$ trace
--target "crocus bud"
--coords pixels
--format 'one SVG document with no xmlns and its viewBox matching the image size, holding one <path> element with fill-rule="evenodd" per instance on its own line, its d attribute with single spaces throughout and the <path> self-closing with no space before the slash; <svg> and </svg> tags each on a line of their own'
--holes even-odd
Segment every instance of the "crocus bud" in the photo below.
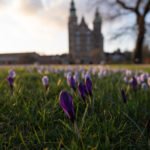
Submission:
<svg viewBox="0 0 150 150">
<path fill-rule="evenodd" d="M 88 76 L 85 80 L 86 89 L 89 95 L 92 96 L 92 82 Z"/>
<path fill-rule="evenodd" d="M 126 75 L 124 78 L 124 82 L 127 83 L 128 83 L 128 79 Z"/>
<path fill-rule="evenodd" d="M 73 102 L 72 98 L 70 94 L 63 90 L 60 94 L 59 98 L 61 107 L 62 107 L 65 112 L 69 118 L 72 122 L 73 124 L 75 120 L 75 114 L 73 106 Z"/>
<path fill-rule="evenodd" d="M 10 87 L 13 93 L 14 82 L 14 79 L 10 76 L 8 76 L 7 79 Z"/>
<path fill-rule="evenodd" d="M 141 74 L 140 78 L 141 82 L 145 82 L 146 78 L 147 80 L 147 76 L 144 72 L 143 74 Z"/>
<path fill-rule="evenodd" d="M 70 84 L 70 80 L 72 76 L 72 73 L 70 71 L 67 75 L 67 82 L 69 86 Z"/>
<path fill-rule="evenodd" d="M 126 97 L 125 92 L 123 88 L 121 88 L 121 91 L 123 102 L 126 103 Z"/>
<path fill-rule="evenodd" d="M 88 95 L 88 90 L 87 92 L 86 85 L 84 83 L 83 85 L 86 95 Z"/>
<path fill-rule="evenodd" d="M 45 76 L 42 78 L 42 82 L 46 89 L 47 91 L 48 87 L 48 84 L 49 80 L 47 76 Z"/>
<path fill-rule="evenodd" d="M 76 89 L 76 83 L 73 77 L 73 75 L 70 80 L 70 87 L 73 88 L 74 92 Z"/>
<path fill-rule="evenodd" d="M 14 70 L 11 69 L 11 71 L 10 69 L 8 73 L 11 78 L 15 78 L 16 74 Z"/>
<path fill-rule="evenodd" d="M 74 79 L 77 84 L 79 81 L 79 73 L 77 71 L 74 76 Z"/>
<path fill-rule="evenodd" d="M 143 83 L 141 83 L 141 88 L 145 89 L 149 87 L 148 86 L 145 82 Z"/>
<path fill-rule="evenodd" d="M 70 77 L 70 73 L 67 77 L 67 81 L 70 87 L 75 91 L 76 89 L 76 83 L 72 75 Z"/>
<path fill-rule="evenodd" d="M 137 81 L 135 77 L 133 77 L 132 80 L 132 85 L 134 90 L 136 91 L 137 87 Z"/>
<path fill-rule="evenodd" d="M 132 75 L 132 71 L 130 70 L 126 70 L 126 72 L 125 73 L 127 77 L 131 76 Z"/>
<path fill-rule="evenodd" d="M 81 82 L 78 86 L 78 90 L 80 95 L 84 102 L 85 104 L 86 93 L 85 89 L 85 85 Z"/>
<path fill-rule="evenodd" d="M 85 79 L 88 78 L 90 78 L 90 72 L 87 72 L 85 75 Z"/>
</svg>

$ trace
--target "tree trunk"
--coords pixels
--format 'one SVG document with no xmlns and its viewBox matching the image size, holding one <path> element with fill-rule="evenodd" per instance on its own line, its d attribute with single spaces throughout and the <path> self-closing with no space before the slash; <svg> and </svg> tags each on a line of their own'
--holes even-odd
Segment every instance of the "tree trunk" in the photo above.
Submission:
<svg viewBox="0 0 150 150">
<path fill-rule="evenodd" d="M 138 64 L 142 63 L 142 51 L 145 35 L 145 24 L 144 17 L 141 17 L 141 15 L 138 19 L 137 23 L 138 25 L 138 34 L 136 42 L 135 49 L 134 53 L 133 62 Z"/>
</svg>

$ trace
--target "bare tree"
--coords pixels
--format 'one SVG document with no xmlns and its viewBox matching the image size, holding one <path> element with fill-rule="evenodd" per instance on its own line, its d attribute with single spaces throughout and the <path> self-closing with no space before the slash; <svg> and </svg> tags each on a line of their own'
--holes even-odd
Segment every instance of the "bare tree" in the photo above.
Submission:
<svg viewBox="0 0 150 150">
<path fill-rule="evenodd" d="M 122 36 L 124 32 L 128 33 L 127 30 L 135 31 L 136 35 L 136 40 L 133 58 L 133 62 L 136 63 L 142 63 L 142 50 L 145 38 L 148 31 L 148 27 L 150 27 L 150 18 L 148 21 L 147 17 L 150 12 L 150 0 L 93 0 L 93 4 L 95 5 L 95 4 L 101 7 L 102 12 L 106 18 L 107 15 L 107 18 L 105 19 L 114 20 L 118 18 L 133 14 L 134 16 L 135 14 L 136 21 L 134 22 L 136 23 L 131 26 L 126 25 L 123 30 L 115 35 L 115 37 Z"/>
</svg>

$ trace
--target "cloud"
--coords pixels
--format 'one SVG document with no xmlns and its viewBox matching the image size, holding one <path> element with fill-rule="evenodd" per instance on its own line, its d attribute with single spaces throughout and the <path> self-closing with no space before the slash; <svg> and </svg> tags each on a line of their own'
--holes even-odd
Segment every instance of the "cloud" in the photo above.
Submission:
<svg viewBox="0 0 150 150">
<path fill-rule="evenodd" d="M 0 0 L 0 8 L 1 8 L 5 5 L 5 1 L 4 0 Z"/>
<path fill-rule="evenodd" d="M 67 10 L 68 1 L 66 0 L 56 0 L 58 1 L 54 0 L 56 1 L 51 1 L 41 12 L 37 17 L 39 17 L 40 21 L 45 23 L 51 26 L 53 26 L 57 28 L 64 29 L 66 28 L 68 16 L 68 8 Z"/>
<path fill-rule="evenodd" d="M 44 26 L 48 26 L 56 28 L 62 29 L 66 28 L 66 24 L 68 12 L 68 9 L 66 9 L 67 4 L 68 6 L 68 1 L 66 0 L 50 0 L 52 1 L 46 0 L 12 0 L 13 2 L 13 12 L 16 12 L 16 14 L 21 15 L 25 18 L 28 19 L 32 19 L 37 21 L 40 23 L 46 25 Z"/>
<path fill-rule="evenodd" d="M 0 0 L 0 5 L 6 5 L 6 1 L 7 2 L 7 6 L 9 6 L 10 10 L 12 6 L 13 8 L 13 13 L 15 12 L 19 15 L 21 15 L 27 19 L 32 19 L 37 21 L 41 24 L 52 27 L 56 29 L 65 30 L 67 29 L 67 25 L 69 13 L 69 9 L 71 0 Z M 75 2 L 77 10 L 77 14 L 79 17 L 78 22 L 80 22 L 82 14 L 83 15 L 84 15 L 88 23 L 91 24 L 93 17 L 92 18 L 93 12 L 88 10 L 87 11 L 88 6 L 86 2 L 88 1 L 86 0 L 75 0 Z"/>
<path fill-rule="evenodd" d="M 38 20 L 39 22 L 43 24 L 43 23 L 52 27 L 63 30 L 66 29 L 67 29 L 67 25 L 69 13 L 70 1 L 68 0 L 15 0 L 18 1 L 18 7 L 17 9 L 21 14 L 26 16 L 30 18 L 31 17 Z M 81 16 L 84 15 L 87 21 L 91 23 L 93 18 L 91 16 L 93 15 L 93 11 L 89 10 L 87 10 L 86 3 L 87 0 L 82 0 L 82 3 L 81 0 L 76 0 L 75 2 L 77 10 L 77 14 L 79 17 L 78 21 L 80 22 Z M 91 17 L 88 17 L 84 14 L 86 14 Z"/>
<path fill-rule="evenodd" d="M 41 0 L 17 0 L 18 6 L 19 11 L 26 15 L 30 15 L 38 13 L 39 11 L 43 9 L 43 4 Z"/>
</svg>

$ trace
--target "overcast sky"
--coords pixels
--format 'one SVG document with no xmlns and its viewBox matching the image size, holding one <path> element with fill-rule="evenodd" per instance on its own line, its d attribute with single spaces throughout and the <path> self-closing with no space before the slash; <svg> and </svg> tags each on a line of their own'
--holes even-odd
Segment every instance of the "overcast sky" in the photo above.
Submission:
<svg viewBox="0 0 150 150">
<path fill-rule="evenodd" d="M 67 26 L 69 11 L 70 4 L 70 0 L 0 0 L 0 53 L 21 52 L 31 52 L 35 51 L 41 54 L 60 54 L 68 52 L 68 30 Z M 120 24 L 125 24 L 127 20 L 123 20 L 117 24 L 113 25 L 112 24 L 103 22 L 102 30 L 105 40 L 104 47 L 105 51 L 113 51 L 114 49 L 121 48 L 122 50 L 129 49 L 129 50 L 133 49 L 134 44 L 132 40 L 127 37 L 123 41 L 121 40 L 115 42 L 111 42 L 108 40 L 111 31 L 116 30 Z M 92 28 L 92 20 L 93 22 L 95 8 L 89 8 L 87 0 L 75 0 L 77 11 L 78 19 L 79 23 L 83 14 L 88 25 Z"/>
</svg>

